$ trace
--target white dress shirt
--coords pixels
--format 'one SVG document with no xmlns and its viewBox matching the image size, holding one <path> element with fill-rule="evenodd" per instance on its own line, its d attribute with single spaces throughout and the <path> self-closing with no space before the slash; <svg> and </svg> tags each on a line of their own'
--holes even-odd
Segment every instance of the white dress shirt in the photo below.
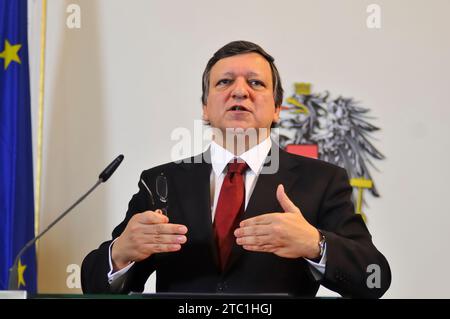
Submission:
<svg viewBox="0 0 450 319">
<path fill-rule="evenodd" d="M 272 144 L 270 136 L 259 144 L 237 157 L 232 153 L 213 141 L 210 146 L 212 169 L 210 177 L 211 203 L 212 220 L 214 220 L 217 203 L 221 187 L 227 172 L 227 164 L 235 158 L 238 158 L 246 162 L 249 168 L 245 174 L 245 210 L 247 207 L 248 203 L 265 160 L 271 148 Z M 319 264 L 305 258 L 309 264 L 315 280 L 320 280 L 323 276 L 325 272 L 326 260 L 326 244 L 324 252 Z M 122 282 L 119 278 L 123 279 L 123 275 L 132 267 L 133 263 L 122 269 L 114 273 L 111 258 L 111 249 L 113 242 L 110 246 L 110 271 L 108 274 L 108 278 L 111 285 L 115 286 Z"/>
</svg>

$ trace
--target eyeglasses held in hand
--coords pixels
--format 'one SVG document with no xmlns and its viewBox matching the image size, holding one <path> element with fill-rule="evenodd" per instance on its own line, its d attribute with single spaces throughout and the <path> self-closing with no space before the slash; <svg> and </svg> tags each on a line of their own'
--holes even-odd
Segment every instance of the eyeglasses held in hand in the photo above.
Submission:
<svg viewBox="0 0 450 319">
<path fill-rule="evenodd" d="M 156 192 L 158 196 L 159 201 L 164 205 L 160 208 L 163 213 L 163 214 L 167 216 L 168 198 L 168 189 L 167 178 L 162 174 L 157 177 L 156 182 Z M 140 179 L 141 183 L 143 184 L 149 195 L 150 199 L 150 203 L 151 207 L 155 207 L 155 203 L 153 193 L 143 179 Z"/>
<path fill-rule="evenodd" d="M 161 203 L 163 203 L 163 207 L 160 208 L 163 212 L 163 214 L 167 216 L 168 200 L 168 185 L 166 175 L 162 174 L 156 177 L 156 192 Z"/>
</svg>

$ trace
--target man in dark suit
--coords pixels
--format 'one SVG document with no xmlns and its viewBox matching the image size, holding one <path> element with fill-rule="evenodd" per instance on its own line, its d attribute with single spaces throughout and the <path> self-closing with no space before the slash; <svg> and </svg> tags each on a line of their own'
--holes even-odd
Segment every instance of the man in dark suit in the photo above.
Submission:
<svg viewBox="0 0 450 319">
<path fill-rule="evenodd" d="M 178 163 L 165 164 L 143 172 L 139 184 L 139 192 L 131 199 L 125 220 L 113 231 L 113 239 L 102 244 L 85 258 L 82 267 L 82 284 L 84 292 L 95 293 L 142 291 L 149 275 L 156 270 L 156 289 L 160 292 L 245 293 L 286 293 L 297 296 L 314 297 L 320 284 L 347 297 L 381 297 L 390 285 L 391 275 L 388 262 L 372 243 L 371 237 L 361 217 L 355 214 L 351 198 L 351 190 L 345 170 L 327 163 L 286 153 L 270 140 L 270 128 L 278 121 L 283 95 L 280 78 L 272 57 L 256 44 L 244 41 L 234 41 L 219 49 L 209 61 L 203 75 L 203 118 L 214 129 L 213 142 L 205 153 Z M 165 176 L 168 188 L 167 216 L 160 210 L 165 204 L 156 196 L 155 181 L 161 175 Z"/>
</svg>

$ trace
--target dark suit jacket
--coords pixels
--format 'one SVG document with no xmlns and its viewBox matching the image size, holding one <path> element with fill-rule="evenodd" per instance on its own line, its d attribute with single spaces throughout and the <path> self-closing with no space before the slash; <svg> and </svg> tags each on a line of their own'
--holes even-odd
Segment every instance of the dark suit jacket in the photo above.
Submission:
<svg viewBox="0 0 450 319">
<path fill-rule="evenodd" d="M 353 297 L 381 297 L 389 287 L 391 278 L 388 262 L 372 243 L 371 237 L 361 217 L 355 214 L 351 198 L 352 189 L 345 170 L 324 162 L 290 154 L 280 150 L 280 167 L 276 174 L 259 176 L 245 212 L 240 220 L 270 212 L 283 212 L 275 196 L 278 183 L 282 183 L 290 199 L 298 206 L 309 223 L 322 230 L 326 238 L 327 258 L 325 275 L 320 282 L 315 281 L 306 260 L 302 258 L 294 259 L 282 258 L 270 253 L 249 252 L 235 244 L 228 265 L 222 273 L 217 261 L 217 252 L 213 234 L 210 197 L 210 175 L 212 166 L 198 157 L 190 159 L 191 163 L 169 163 L 144 171 L 141 177 L 155 194 L 155 179 L 161 172 L 167 176 L 169 192 L 169 222 L 187 225 L 187 241 L 178 252 L 156 254 L 134 265 L 128 272 L 125 283 L 121 292 L 142 291 L 149 275 L 157 269 L 156 290 L 160 292 L 287 293 L 297 296 L 314 297 L 320 284 L 344 296 Z M 111 241 L 106 241 L 85 258 L 82 265 L 82 288 L 85 293 L 107 293 L 111 291 L 106 277 L 109 270 L 108 249 Z M 112 238 L 116 238 L 121 234 L 133 214 L 156 209 L 160 203 L 152 205 L 148 192 L 140 181 L 139 192 L 131 199 L 125 220 L 113 230 Z M 369 288 L 366 282 L 373 271 L 367 268 L 371 263 L 379 266 L 381 276 L 377 287 Z M 209 159 L 209 153 L 205 152 L 203 157 Z"/>
</svg>

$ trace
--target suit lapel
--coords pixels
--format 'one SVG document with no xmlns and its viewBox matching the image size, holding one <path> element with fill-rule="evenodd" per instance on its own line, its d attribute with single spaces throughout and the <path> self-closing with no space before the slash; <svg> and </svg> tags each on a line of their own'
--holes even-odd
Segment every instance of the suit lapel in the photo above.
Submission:
<svg viewBox="0 0 450 319">
<path fill-rule="evenodd" d="M 274 157 L 279 153 L 279 170 L 271 174 L 260 174 L 257 181 L 247 207 L 243 215 L 239 218 L 239 222 L 262 214 L 274 212 L 282 212 L 282 209 L 276 198 L 276 190 L 279 184 L 283 184 L 283 185 L 287 194 L 290 190 L 299 176 L 292 174 L 291 169 L 298 165 L 296 161 L 292 160 L 286 152 L 278 148 L 275 144 L 269 154 L 270 157 Z M 245 250 L 240 246 L 235 243 L 233 246 L 229 262 L 225 270 L 229 270 L 242 254 Z M 274 146 L 279 149 L 274 150 Z"/>
<path fill-rule="evenodd" d="M 210 159 L 210 151 L 209 150 L 191 159 L 194 163 L 182 163 L 176 177 L 177 182 L 175 184 L 177 191 L 176 198 L 181 198 L 180 203 L 183 214 L 183 219 L 188 223 L 188 241 L 194 242 L 195 241 L 207 243 L 215 262 L 219 269 L 218 258 L 218 254 L 213 233 L 211 207 L 210 182 L 210 176 L 212 167 Z"/>
</svg>

